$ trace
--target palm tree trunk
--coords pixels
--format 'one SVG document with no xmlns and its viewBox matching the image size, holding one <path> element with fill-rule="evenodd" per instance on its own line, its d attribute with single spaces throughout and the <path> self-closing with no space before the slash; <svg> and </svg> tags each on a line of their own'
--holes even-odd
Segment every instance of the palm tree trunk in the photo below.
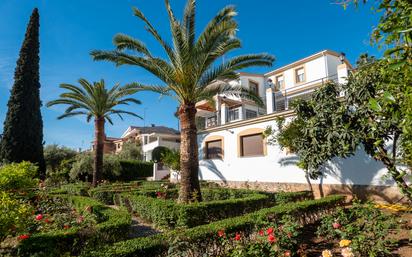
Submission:
<svg viewBox="0 0 412 257">
<path fill-rule="evenodd" d="M 179 197 L 179 202 L 186 203 L 194 201 L 201 201 L 202 199 L 198 175 L 199 165 L 198 156 L 197 130 L 195 121 L 196 109 L 194 104 L 186 105 L 182 104 L 179 110 L 181 133 L 180 159 L 181 175 Z"/>
<path fill-rule="evenodd" d="M 105 122 L 104 117 L 96 117 L 95 120 L 95 143 L 94 141 L 95 147 L 94 165 L 93 170 L 93 177 L 92 186 L 95 187 L 98 183 L 100 179 L 100 176 L 102 173 L 103 164 L 104 144 L 105 135 L 104 130 L 104 124 Z"/>
</svg>

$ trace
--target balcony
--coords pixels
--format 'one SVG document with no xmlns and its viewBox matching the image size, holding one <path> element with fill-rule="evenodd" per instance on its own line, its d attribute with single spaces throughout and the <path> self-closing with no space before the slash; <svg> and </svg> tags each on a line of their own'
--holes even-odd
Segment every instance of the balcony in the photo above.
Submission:
<svg viewBox="0 0 412 257">
<path fill-rule="evenodd" d="M 331 76 L 322 78 L 308 82 L 298 86 L 287 88 L 282 90 L 278 90 L 274 91 L 272 88 L 268 88 L 266 97 L 267 103 L 267 113 L 273 113 L 285 111 L 290 110 L 293 102 L 299 99 L 307 100 L 311 98 L 314 91 L 326 83 L 332 81 L 337 82 L 338 78 L 337 74 Z"/>
</svg>

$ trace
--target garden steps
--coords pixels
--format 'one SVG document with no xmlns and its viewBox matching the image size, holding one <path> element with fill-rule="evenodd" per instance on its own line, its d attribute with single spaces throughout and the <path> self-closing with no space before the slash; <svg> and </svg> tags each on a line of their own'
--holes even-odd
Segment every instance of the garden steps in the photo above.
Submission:
<svg viewBox="0 0 412 257">
<path fill-rule="evenodd" d="M 152 225 L 145 222 L 140 218 L 135 215 L 131 214 L 133 215 L 131 217 L 132 221 L 130 229 L 129 238 L 130 239 L 141 237 L 146 237 L 162 233 L 161 231 L 157 230 L 151 226 Z M 108 207 L 118 210 L 120 206 L 114 205 L 108 205 Z"/>
</svg>

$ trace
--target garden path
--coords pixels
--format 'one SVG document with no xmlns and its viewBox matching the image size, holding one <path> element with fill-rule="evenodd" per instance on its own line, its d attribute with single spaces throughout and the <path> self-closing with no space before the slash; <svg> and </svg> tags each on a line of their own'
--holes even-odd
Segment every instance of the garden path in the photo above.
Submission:
<svg viewBox="0 0 412 257">
<path fill-rule="evenodd" d="M 146 223 L 141 219 L 138 217 L 134 215 L 132 215 L 132 221 L 129 236 L 130 239 L 134 238 L 151 236 L 156 234 L 163 233 L 162 232 L 152 227 L 151 224 Z M 118 206 L 114 205 L 109 205 L 109 207 L 114 209 L 118 209 Z"/>
</svg>

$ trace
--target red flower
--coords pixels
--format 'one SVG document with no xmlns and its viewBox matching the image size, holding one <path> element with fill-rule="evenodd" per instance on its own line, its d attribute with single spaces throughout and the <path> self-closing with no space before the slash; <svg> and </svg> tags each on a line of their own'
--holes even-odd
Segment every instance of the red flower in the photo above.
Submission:
<svg viewBox="0 0 412 257">
<path fill-rule="evenodd" d="M 341 228 L 341 224 L 340 224 L 336 222 L 332 224 L 332 225 L 334 229 L 338 229 Z"/>
<path fill-rule="evenodd" d="M 271 228 L 268 228 L 266 232 L 267 232 L 268 235 L 273 234 L 274 229 L 272 228 L 274 227 L 269 227 Z"/>
<path fill-rule="evenodd" d="M 29 238 L 31 236 L 28 234 L 25 234 L 21 235 L 17 238 L 20 240 L 24 240 Z"/>
<path fill-rule="evenodd" d="M 272 234 L 269 234 L 267 240 L 269 241 L 267 242 L 273 243 L 277 241 L 276 237 Z"/>
<path fill-rule="evenodd" d="M 37 214 L 39 215 L 36 215 L 35 219 L 39 221 L 43 219 L 43 215 L 41 214 Z"/>
<path fill-rule="evenodd" d="M 292 235 L 289 231 L 289 233 L 287 233 L 287 237 L 290 238 L 292 237 Z"/>
<path fill-rule="evenodd" d="M 224 237 L 225 235 L 225 234 L 224 230 L 219 230 L 218 233 L 219 238 L 220 237 Z"/>
<path fill-rule="evenodd" d="M 264 236 L 264 231 L 261 229 L 259 232 L 260 237 L 261 236 Z"/>
<path fill-rule="evenodd" d="M 64 229 L 69 229 L 70 227 L 70 225 L 64 225 Z"/>
<path fill-rule="evenodd" d="M 51 223 L 51 221 L 47 218 L 43 221 L 46 223 Z"/>
<path fill-rule="evenodd" d="M 284 256 L 289 257 L 291 256 L 291 253 L 288 249 L 286 252 L 285 250 Z"/>
<path fill-rule="evenodd" d="M 241 235 L 238 233 L 236 233 L 235 236 L 234 240 L 239 241 L 241 239 Z"/>
</svg>

